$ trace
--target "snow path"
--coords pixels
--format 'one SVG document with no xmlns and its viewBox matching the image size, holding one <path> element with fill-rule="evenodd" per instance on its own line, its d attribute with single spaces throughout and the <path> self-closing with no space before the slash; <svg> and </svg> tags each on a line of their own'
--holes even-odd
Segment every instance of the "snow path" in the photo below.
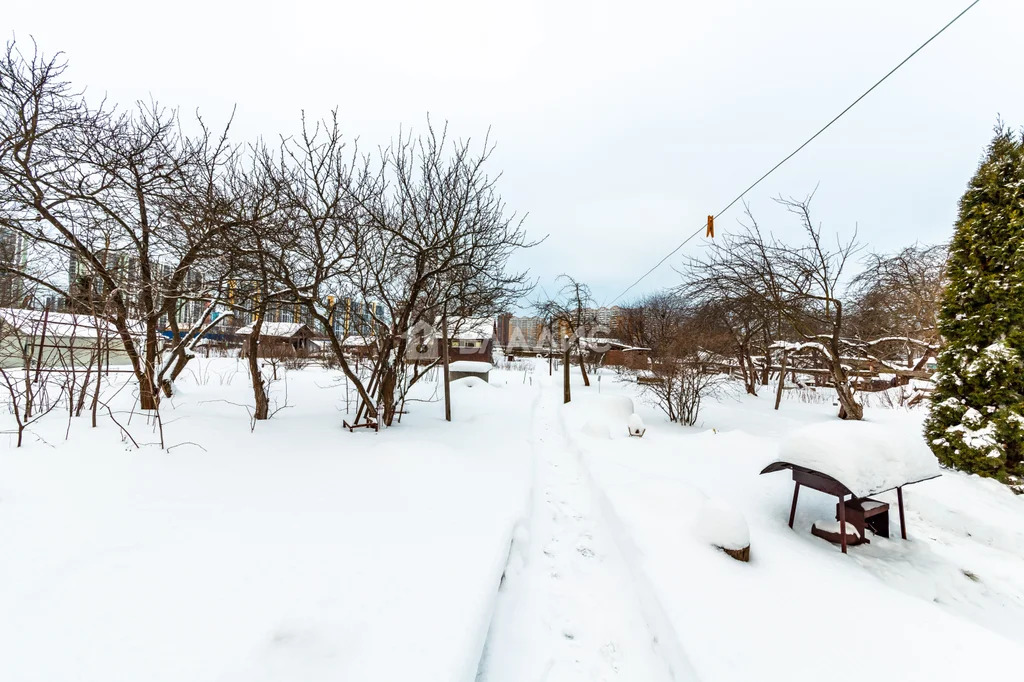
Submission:
<svg viewBox="0 0 1024 682">
<path fill-rule="evenodd" d="M 530 525 L 515 534 L 477 680 L 484 682 L 570 682 L 578 680 L 639 680 L 658 682 L 672 680 L 669 667 L 656 650 L 657 644 L 644 617 L 627 567 L 600 511 L 599 500 L 577 453 L 568 443 L 558 415 L 560 405 L 554 392 L 542 386 L 532 412 L 531 437 L 535 470 Z"/>
</svg>

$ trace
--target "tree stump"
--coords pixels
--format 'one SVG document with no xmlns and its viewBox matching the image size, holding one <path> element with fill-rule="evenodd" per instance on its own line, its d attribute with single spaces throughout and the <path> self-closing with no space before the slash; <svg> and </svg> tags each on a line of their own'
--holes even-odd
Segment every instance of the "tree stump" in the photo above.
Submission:
<svg viewBox="0 0 1024 682">
<path fill-rule="evenodd" d="M 740 549 L 728 549 L 723 547 L 719 547 L 725 553 L 738 561 L 749 562 L 750 552 L 750 546 L 748 545 Z"/>
</svg>

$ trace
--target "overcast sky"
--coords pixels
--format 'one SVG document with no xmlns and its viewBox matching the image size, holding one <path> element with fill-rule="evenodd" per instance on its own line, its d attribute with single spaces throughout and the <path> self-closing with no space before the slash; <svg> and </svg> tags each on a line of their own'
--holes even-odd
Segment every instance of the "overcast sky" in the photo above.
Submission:
<svg viewBox="0 0 1024 682">
<path fill-rule="evenodd" d="M 607 302 L 835 114 L 968 4 L 969 0 L 755 0 L 590 2 L 449 0 L 288 1 L 231 3 L 185 0 L 170 3 L 53 1 L 6 4 L 2 22 L 19 41 L 34 36 L 43 50 L 66 52 L 74 82 L 123 104 L 152 96 L 164 104 L 202 110 L 207 118 L 225 120 L 237 103 L 236 137 L 243 139 L 295 131 L 301 110 L 318 117 L 337 105 L 346 130 L 364 145 L 386 143 L 402 125 L 422 128 L 428 113 L 461 137 L 482 138 L 489 125 L 498 145 L 491 170 L 505 173 L 499 188 L 511 207 L 527 216 L 530 235 L 551 237 L 518 259 L 550 292 L 555 276 L 565 271 L 591 284 L 599 302 Z M 820 184 L 812 209 L 827 230 L 847 235 L 857 226 L 862 241 L 872 250 L 889 251 L 917 241 L 930 243 L 949 239 L 958 200 L 1000 115 L 1015 128 L 1024 125 L 1022 0 L 984 0 L 804 151 L 746 197 L 762 224 L 785 237 L 796 236 L 794 223 L 770 201 L 777 194 L 804 195 Z M 667 264 L 626 297 L 674 284 L 679 278 Z M 734 208 L 717 222 L 719 231 L 735 227 L 742 211 Z M 703 237 L 688 244 L 683 254 L 698 254 Z"/>
</svg>

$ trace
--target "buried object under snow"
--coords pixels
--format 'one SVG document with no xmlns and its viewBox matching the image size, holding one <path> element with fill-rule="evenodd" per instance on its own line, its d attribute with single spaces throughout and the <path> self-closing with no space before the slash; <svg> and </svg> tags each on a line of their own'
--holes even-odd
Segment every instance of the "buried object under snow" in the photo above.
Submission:
<svg viewBox="0 0 1024 682">
<path fill-rule="evenodd" d="M 816 536 L 824 539 L 835 544 L 842 544 L 841 530 L 839 521 L 826 520 L 819 520 L 812 524 L 811 533 Z M 856 527 L 851 523 L 845 523 L 846 543 L 849 546 L 856 545 L 869 542 L 866 537 L 862 537 Z"/>
<path fill-rule="evenodd" d="M 628 431 L 630 436 L 641 437 L 645 434 L 646 428 L 641 417 L 634 412 L 630 417 L 627 424 Z"/>
<path fill-rule="evenodd" d="M 736 509 L 719 500 L 707 500 L 701 507 L 694 521 L 694 530 L 698 536 L 713 546 L 720 549 L 733 558 L 744 562 L 749 561 L 750 545 L 749 527 L 743 515 Z"/>
</svg>

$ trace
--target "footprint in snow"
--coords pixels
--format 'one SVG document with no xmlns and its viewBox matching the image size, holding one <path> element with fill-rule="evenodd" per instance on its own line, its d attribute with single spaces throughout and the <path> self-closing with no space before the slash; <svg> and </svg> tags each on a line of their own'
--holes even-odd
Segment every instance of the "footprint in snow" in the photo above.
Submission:
<svg viewBox="0 0 1024 682">
<path fill-rule="evenodd" d="M 617 673 L 619 672 L 619 662 L 621 657 L 614 642 L 609 642 L 601 647 L 600 646 L 600 651 L 607 664 Z"/>
</svg>

